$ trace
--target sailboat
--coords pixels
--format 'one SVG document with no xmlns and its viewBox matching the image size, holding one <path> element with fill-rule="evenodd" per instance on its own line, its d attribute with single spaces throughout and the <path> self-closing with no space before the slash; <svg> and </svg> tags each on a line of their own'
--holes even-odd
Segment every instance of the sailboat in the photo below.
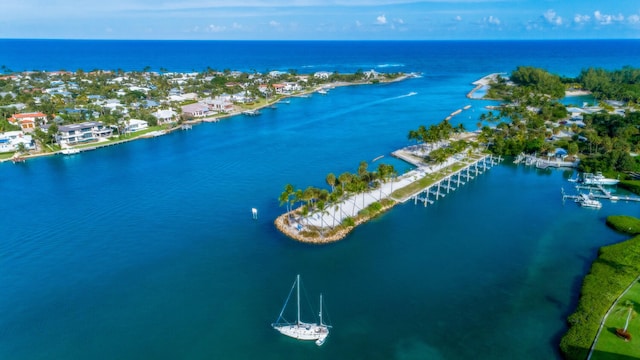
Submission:
<svg viewBox="0 0 640 360">
<path fill-rule="evenodd" d="M 300 275 L 298 274 L 294 282 L 284 305 L 276 322 L 271 324 L 272 327 L 284 335 L 300 340 L 315 340 L 316 345 L 321 346 L 325 341 L 329 333 L 330 326 L 323 323 L 322 314 L 322 306 L 323 302 L 322 298 L 322 294 L 320 294 L 319 324 L 313 323 L 307 323 L 300 320 Z M 297 318 L 295 322 L 289 322 L 282 317 L 294 289 L 296 289 L 297 311 Z"/>
</svg>

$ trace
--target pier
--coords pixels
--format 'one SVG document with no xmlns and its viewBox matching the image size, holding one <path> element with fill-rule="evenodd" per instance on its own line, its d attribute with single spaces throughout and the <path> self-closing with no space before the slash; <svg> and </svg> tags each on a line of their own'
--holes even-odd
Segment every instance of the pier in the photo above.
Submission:
<svg viewBox="0 0 640 360">
<path fill-rule="evenodd" d="M 502 157 L 496 157 L 490 154 L 481 157 L 468 163 L 461 168 L 452 172 L 429 185 L 425 188 L 419 190 L 415 193 L 404 199 L 400 202 L 405 202 L 412 199 L 416 205 L 420 202 L 425 206 L 434 204 L 438 200 L 445 197 L 449 193 L 454 191 L 488 170 L 502 161 Z"/>
<path fill-rule="evenodd" d="M 563 202 L 567 199 L 578 201 L 581 197 L 582 191 L 588 191 L 589 198 L 596 199 L 600 199 L 609 200 L 613 202 L 617 201 L 621 201 L 640 202 L 640 197 L 627 195 L 623 196 L 615 195 L 610 191 L 606 189 L 603 185 L 576 185 L 575 187 L 579 194 L 577 195 L 566 194 L 562 188 L 561 191 L 563 198 Z"/>
</svg>

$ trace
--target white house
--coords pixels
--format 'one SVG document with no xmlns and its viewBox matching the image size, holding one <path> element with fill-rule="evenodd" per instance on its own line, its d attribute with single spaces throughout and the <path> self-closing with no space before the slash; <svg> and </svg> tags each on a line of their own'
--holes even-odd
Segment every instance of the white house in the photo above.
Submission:
<svg viewBox="0 0 640 360">
<path fill-rule="evenodd" d="M 130 133 L 146 129 L 148 128 L 148 124 L 146 121 L 138 119 L 128 119 L 130 120 L 123 122 L 125 123 L 125 127 L 124 132 L 126 133 Z"/>
<path fill-rule="evenodd" d="M 31 135 L 26 135 L 21 131 L 12 131 L 8 132 L 0 133 L 0 153 L 17 151 L 20 143 L 24 144 L 25 148 L 30 150 L 35 148 L 35 144 L 33 140 Z"/>
<path fill-rule="evenodd" d="M 219 112 L 232 112 L 234 108 L 233 103 L 229 100 L 223 97 L 217 97 L 214 99 L 208 99 L 204 102 L 210 107 L 211 110 Z"/>
<path fill-rule="evenodd" d="M 159 123 L 168 123 L 173 121 L 177 115 L 175 111 L 168 109 L 164 110 L 159 110 L 153 113 L 152 115 L 157 118 Z"/>
<path fill-rule="evenodd" d="M 79 124 L 63 125 L 59 126 L 56 138 L 57 142 L 61 145 L 71 145 L 95 141 L 101 138 L 107 138 L 111 136 L 113 131 L 112 129 L 106 126 L 101 122 L 84 122 Z"/>
</svg>

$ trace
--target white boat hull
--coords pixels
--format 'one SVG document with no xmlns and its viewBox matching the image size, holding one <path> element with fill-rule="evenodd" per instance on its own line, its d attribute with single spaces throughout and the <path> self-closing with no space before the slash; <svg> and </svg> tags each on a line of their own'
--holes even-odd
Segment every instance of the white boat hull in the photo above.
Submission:
<svg viewBox="0 0 640 360">
<path fill-rule="evenodd" d="M 328 335 L 328 330 L 327 326 L 314 324 L 302 323 L 301 324 L 279 325 L 273 325 L 274 330 L 275 329 L 284 335 L 297 339 L 302 340 L 317 340 L 321 339 L 324 340 Z"/>
</svg>

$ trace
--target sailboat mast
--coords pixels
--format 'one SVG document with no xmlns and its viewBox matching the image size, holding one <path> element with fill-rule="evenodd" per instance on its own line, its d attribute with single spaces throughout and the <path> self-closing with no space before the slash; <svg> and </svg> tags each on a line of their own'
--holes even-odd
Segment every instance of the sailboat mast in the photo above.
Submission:
<svg viewBox="0 0 640 360">
<path fill-rule="evenodd" d="M 297 323 L 300 324 L 300 276 L 298 273 L 296 283 L 297 281 Z"/>
<path fill-rule="evenodd" d="M 322 292 L 320 295 L 320 310 L 319 315 L 320 325 L 323 325 L 322 316 L 322 302 L 323 304 L 322 297 Z"/>
</svg>

